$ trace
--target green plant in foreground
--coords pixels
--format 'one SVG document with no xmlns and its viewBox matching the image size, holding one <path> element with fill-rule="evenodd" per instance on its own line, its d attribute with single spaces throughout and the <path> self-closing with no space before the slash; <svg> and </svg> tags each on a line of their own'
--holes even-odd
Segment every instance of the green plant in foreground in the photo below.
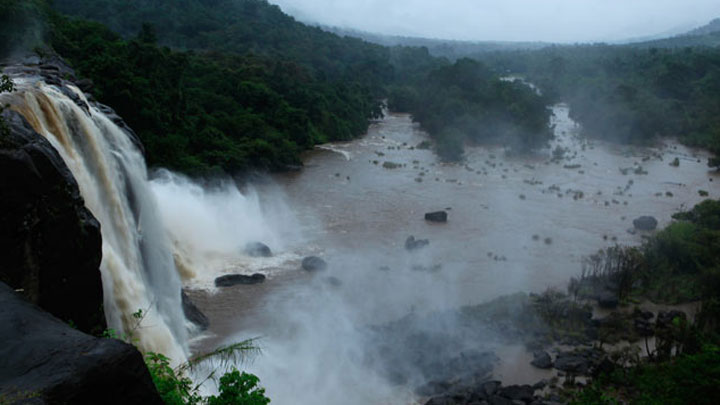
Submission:
<svg viewBox="0 0 720 405">
<path fill-rule="evenodd" d="M 271 401 L 264 396 L 264 389 L 258 386 L 259 378 L 254 375 L 238 371 L 233 365 L 241 363 L 251 354 L 259 352 L 254 339 L 250 339 L 218 348 L 211 352 L 198 354 L 176 367 L 172 368 L 170 358 L 160 353 L 149 352 L 145 353 L 144 359 L 152 380 L 160 396 L 165 404 L 172 405 L 189 405 L 202 404 L 225 405 L 265 405 Z M 119 339 L 131 344 L 136 344 L 137 340 L 134 333 L 139 330 L 152 305 L 147 310 L 139 309 L 131 315 L 135 323 L 121 336 L 113 329 L 106 329 L 101 336 L 107 338 Z M 219 379 L 219 396 L 204 397 L 200 395 L 200 387 L 208 380 L 216 380 L 219 369 L 224 369 L 225 373 Z M 188 373 L 200 369 L 205 370 L 209 369 L 207 377 L 198 383 L 188 377 Z M 202 368 L 209 363 L 209 368 Z"/>
<path fill-rule="evenodd" d="M 233 361 L 237 361 L 249 351 L 258 350 L 252 345 L 253 340 L 246 340 L 193 358 L 174 369 L 170 365 L 170 359 L 160 353 L 146 353 L 145 360 L 152 379 L 164 403 L 170 405 L 192 405 L 197 404 L 220 405 L 267 405 L 270 401 L 264 394 L 264 389 L 258 386 L 259 378 L 254 375 L 239 371 L 233 367 L 219 379 L 219 396 L 211 396 L 204 399 L 199 393 L 199 389 L 207 379 L 213 379 L 218 369 L 213 369 L 205 380 L 196 385 L 187 376 L 186 372 L 209 360 L 220 361 L 220 366 L 229 365 Z"/>
<path fill-rule="evenodd" d="M 266 405 L 271 401 L 264 395 L 265 389 L 258 386 L 259 380 L 257 376 L 233 369 L 232 371 L 227 373 L 220 379 L 219 392 L 219 396 L 210 396 L 207 401 L 207 405 Z"/>
<path fill-rule="evenodd" d="M 258 386 L 259 380 L 256 376 L 239 371 L 230 365 L 242 362 L 251 353 L 259 351 L 254 344 L 254 338 L 219 348 L 211 352 L 197 355 L 175 368 L 170 367 L 170 359 L 161 354 L 149 352 L 145 356 L 145 361 L 154 383 L 161 397 L 165 403 L 171 405 L 217 404 L 230 405 L 262 405 L 271 402 L 264 395 L 264 389 Z M 200 388 L 207 380 L 214 379 L 220 368 L 224 368 L 226 372 L 219 380 L 219 396 L 203 397 L 198 393 Z M 209 362 L 213 363 L 207 377 L 201 382 L 196 384 L 187 376 L 189 372 L 199 368 Z"/>
<path fill-rule="evenodd" d="M 147 353 L 145 356 L 145 361 L 153 381 L 159 393 L 165 404 L 170 405 L 197 404 L 201 403 L 201 398 L 198 392 L 198 387 L 194 386 L 193 382 L 182 373 L 177 373 L 170 365 L 170 359 L 163 355 L 158 353 Z"/>
</svg>

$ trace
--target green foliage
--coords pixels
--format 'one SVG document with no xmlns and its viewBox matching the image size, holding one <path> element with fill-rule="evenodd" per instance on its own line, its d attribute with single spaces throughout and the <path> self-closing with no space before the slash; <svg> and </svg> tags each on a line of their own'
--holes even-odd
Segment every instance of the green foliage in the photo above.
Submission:
<svg viewBox="0 0 720 405">
<path fill-rule="evenodd" d="M 25 52 L 43 44 L 45 31 L 45 20 L 50 8 L 45 0 L 0 0 L 0 59 L 10 55 L 16 52 Z"/>
<path fill-rule="evenodd" d="M 707 148 L 716 153 L 720 152 L 720 49 L 707 47 L 686 48 L 674 47 L 663 49 L 635 46 L 581 45 L 577 46 L 555 46 L 532 52 L 497 53 L 485 56 L 486 61 L 494 67 L 523 73 L 541 88 L 546 95 L 570 104 L 571 117 L 581 123 L 583 131 L 588 135 L 615 141 L 635 143 L 648 143 L 661 136 L 679 137 L 685 144 Z M 711 165 L 716 166 L 717 160 L 712 160 Z"/>
<path fill-rule="evenodd" d="M 677 221 L 664 229 L 646 243 L 644 253 L 647 262 L 646 273 L 643 283 L 646 291 L 654 298 L 663 301 L 675 302 L 701 299 L 709 304 L 720 296 L 720 290 L 714 288 L 720 285 L 720 255 L 716 252 L 720 251 L 720 201 L 705 200 L 688 212 L 675 214 L 674 217 Z"/>
<path fill-rule="evenodd" d="M 14 91 L 14 84 L 11 80 L 7 75 L 2 75 L 0 78 L 0 94 L 4 92 L 10 92 Z M 4 105 L 0 105 L 0 136 L 8 136 L 9 130 L 2 114 L 6 107 Z"/>
<path fill-rule="evenodd" d="M 109 328 L 103 331 L 101 335 L 102 338 L 115 339 L 120 339 L 120 337 L 115 329 Z"/>
<path fill-rule="evenodd" d="M 271 402 L 264 394 L 265 390 L 258 386 L 259 380 L 255 375 L 245 373 L 245 372 L 240 373 L 236 368 L 230 372 L 225 374 L 220 380 L 219 390 L 220 396 L 210 396 L 207 401 L 207 405 L 265 405 Z"/>
<path fill-rule="evenodd" d="M 412 112 L 414 120 L 420 123 L 436 141 L 436 152 L 445 160 L 451 161 L 462 160 L 464 142 L 484 143 L 493 142 L 501 143 L 514 150 L 523 151 L 543 146 L 552 136 L 549 126 L 550 111 L 546 107 L 546 101 L 533 90 L 521 82 L 501 80 L 484 65 L 469 59 L 461 59 L 451 65 L 440 66 L 423 75 L 417 74 L 415 82 L 390 89 L 388 106 L 392 109 L 402 109 Z"/>
<path fill-rule="evenodd" d="M 665 404 L 669 405 L 694 404 L 715 404 L 720 396 L 720 348 L 714 345 L 707 345 L 699 353 L 679 356 L 659 363 L 647 363 L 628 369 L 617 370 L 612 375 L 601 378 L 580 391 L 571 403 L 575 405 L 600 405 L 622 403 L 645 405 Z"/>
<path fill-rule="evenodd" d="M 368 120 L 382 116 L 380 99 L 387 96 L 390 109 L 408 111 L 438 140 L 437 150 L 445 160 L 459 160 L 465 141 L 475 142 L 502 139 L 505 144 L 524 149 L 539 146 L 549 137 L 548 116 L 544 102 L 525 86 L 497 80 L 484 66 L 465 59 L 450 66 L 447 60 L 432 57 L 426 48 L 397 47 L 387 48 L 350 37 L 343 37 L 301 24 L 264 0 L 99 0 L 90 4 L 77 0 L 56 0 L 53 5 L 62 12 L 102 22 L 121 35 L 115 36 L 107 29 L 86 22 L 55 18 L 52 46 L 72 61 L 80 74 L 94 79 L 96 97 L 114 107 L 137 132 L 146 147 L 149 163 L 195 174 L 263 168 L 278 169 L 299 163 L 298 152 L 320 142 L 351 139 L 366 132 Z M 197 52 L 179 52 L 157 47 L 156 43 Z"/>
<path fill-rule="evenodd" d="M 147 353 L 145 356 L 145 361 L 153 381 L 164 403 L 168 405 L 191 405 L 201 403 L 201 397 L 198 392 L 198 387 L 194 385 L 192 381 L 181 373 L 177 373 L 170 365 L 170 361 L 166 356 L 156 353 Z"/>
<path fill-rule="evenodd" d="M 51 43 L 58 52 L 71 61 L 80 75 L 93 79 L 95 96 L 115 109 L 138 134 L 145 147 L 149 163 L 193 174 L 207 174 L 221 171 L 234 172 L 255 168 L 279 169 L 300 163 L 299 152 L 319 142 L 351 139 L 365 133 L 370 119 L 379 115 L 379 101 L 373 90 L 358 82 L 335 82 L 313 77 L 313 71 L 303 64 L 263 56 L 210 52 L 203 53 L 179 52 L 155 45 L 153 30 L 147 25 L 143 26 L 137 39 L 125 40 L 99 24 L 54 16 L 52 20 Z"/>
<path fill-rule="evenodd" d="M 645 274 L 646 265 L 644 256 L 642 251 L 635 247 L 629 247 L 616 245 L 599 251 L 593 255 L 583 258 L 581 275 L 579 279 L 571 278 L 567 291 L 576 298 L 598 297 L 608 290 L 614 292 L 619 300 L 627 300 L 633 292 L 633 287 Z"/>
<path fill-rule="evenodd" d="M 197 404 L 220 405 L 265 405 L 271 402 L 264 394 L 265 390 L 259 384 L 259 379 L 255 375 L 241 372 L 234 368 L 226 373 L 219 379 L 219 396 L 202 397 L 199 392 L 200 385 L 196 385 L 185 374 L 185 370 L 173 369 L 170 365 L 170 359 L 159 353 L 147 353 L 144 358 L 153 381 L 164 403 L 168 405 L 193 405 Z"/>
<path fill-rule="evenodd" d="M 249 355 L 256 354 L 260 351 L 256 345 L 256 339 L 250 339 L 220 347 L 210 352 L 197 354 L 186 363 L 180 366 L 178 370 L 191 370 L 201 366 L 208 361 L 212 361 L 226 368 L 231 365 L 240 363 Z"/>
<path fill-rule="evenodd" d="M 253 340 L 248 340 L 217 349 L 212 352 L 198 355 L 175 368 L 170 367 L 170 359 L 159 353 L 146 353 L 145 361 L 154 383 L 164 402 L 169 405 L 196 404 L 223 405 L 265 405 L 271 401 L 264 396 L 264 389 L 258 386 L 259 380 L 256 376 L 239 371 L 233 367 L 228 370 L 229 366 L 241 362 L 248 353 L 257 351 Z M 202 397 L 199 392 L 200 387 L 209 379 L 215 379 L 215 374 L 223 367 L 227 370 L 219 380 L 219 396 Z M 198 384 L 194 384 L 192 380 L 187 377 L 188 372 L 197 369 L 208 360 L 219 361 L 219 365 L 214 364 L 207 378 Z"/>
</svg>

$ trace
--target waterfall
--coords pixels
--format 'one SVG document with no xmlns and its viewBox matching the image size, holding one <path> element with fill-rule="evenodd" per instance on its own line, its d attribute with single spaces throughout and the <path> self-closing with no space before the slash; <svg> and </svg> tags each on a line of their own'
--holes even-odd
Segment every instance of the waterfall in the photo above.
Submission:
<svg viewBox="0 0 720 405">
<path fill-rule="evenodd" d="M 24 116 L 34 129 L 55 147 L 73 174 L 87 206 L 101 224 L 102 242 L 102 257 L 101 269 L 104 294 L 104 312 L 109 326 L 122 337 L 127 336 L 142 350 L 163 353 L 177 363 L 184 361 L 188 353 L 185 320 L 181 304 L 181 283 L 163 225 L 157 204 L 149 188 L 146 165 L 142 154 L 127 134 L 99 110 L 88 103 L 83 92 L 72 86 L 66 87 L 89 106 L 89 110 L 82 108 L 57 87 L 29 79 L 16 79 L 17 90 L 10 98 L 11 108 Z M 142 309 L 142 319 L 132 315 Z"/>
</svg>

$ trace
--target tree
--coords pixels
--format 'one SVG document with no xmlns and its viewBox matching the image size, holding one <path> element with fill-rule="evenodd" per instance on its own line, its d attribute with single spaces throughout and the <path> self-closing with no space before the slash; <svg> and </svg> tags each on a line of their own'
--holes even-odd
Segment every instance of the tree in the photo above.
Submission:
<svg viewBox="0 0 720 405">
<path fill-rule="evenodd" d="M 155 28 L 152 24 L 148 23 L 143 23 L 140 31 L 138 35 L 138 40 L 143 43 L 152 44 L 157 44 L 157 36 Z"/>
<path fill-rule="evenodd" d="M 208 398 L 207 405 L 266 405 L 271 401 L 264 395 L 265 389 L 258 386 L 259 380 L 257 376 L 241 372 L 235 369 L 220 378 L 219 396 L 212 396 Z"/>
<path fill-rule="evenodd" d="M 4 92 L 11 92 L 15 90 L 14 84 L 11 80 L 7 75 L 3 75 L 0 79 L 0 94 Z M 0 105 L 0 135 L 7 136 L 9 132 L 9 129 L 6 124 L 4 118 L 2 114 L 6 106 Z"/>
</svg>

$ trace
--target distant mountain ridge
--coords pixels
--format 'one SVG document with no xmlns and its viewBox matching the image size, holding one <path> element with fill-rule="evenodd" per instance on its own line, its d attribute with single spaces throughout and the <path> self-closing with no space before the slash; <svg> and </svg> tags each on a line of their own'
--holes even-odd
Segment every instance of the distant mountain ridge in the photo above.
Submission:
<svg viewBox="0 0 720 405">
<path fill-rule="evenodd" d="M 698 46 L 705 47 L 720 47 L 720 18 L 716 18 L 707 24 L 702 26 L 678 35 L 665 38 L 631 43 L 627 44 L 631 46 L 665 48 L 673 48 L 694 47 Z"/>
<path fill-rule="evenodd" d="M 690 36 L 705 35 L 720 32 L 720 18 L 716 18 L 705 25 L 692 30 L 683 35 Z"/>
<path fill-rule="evenodd" d="M 331 26 L 318 26 L 324 30 L 341 36 L 354 37 L 372 43 L 390 47 L 399 46 L 425 47 L 434 56 L 447 58 L 453 60 L 468 56 L 497 51 L 532 50 L 541 49 L 553 44 L 545 42 L 521 41 L 472 41 L 428 38 L 381 34 L 358 30 Z"/>
</svg>

